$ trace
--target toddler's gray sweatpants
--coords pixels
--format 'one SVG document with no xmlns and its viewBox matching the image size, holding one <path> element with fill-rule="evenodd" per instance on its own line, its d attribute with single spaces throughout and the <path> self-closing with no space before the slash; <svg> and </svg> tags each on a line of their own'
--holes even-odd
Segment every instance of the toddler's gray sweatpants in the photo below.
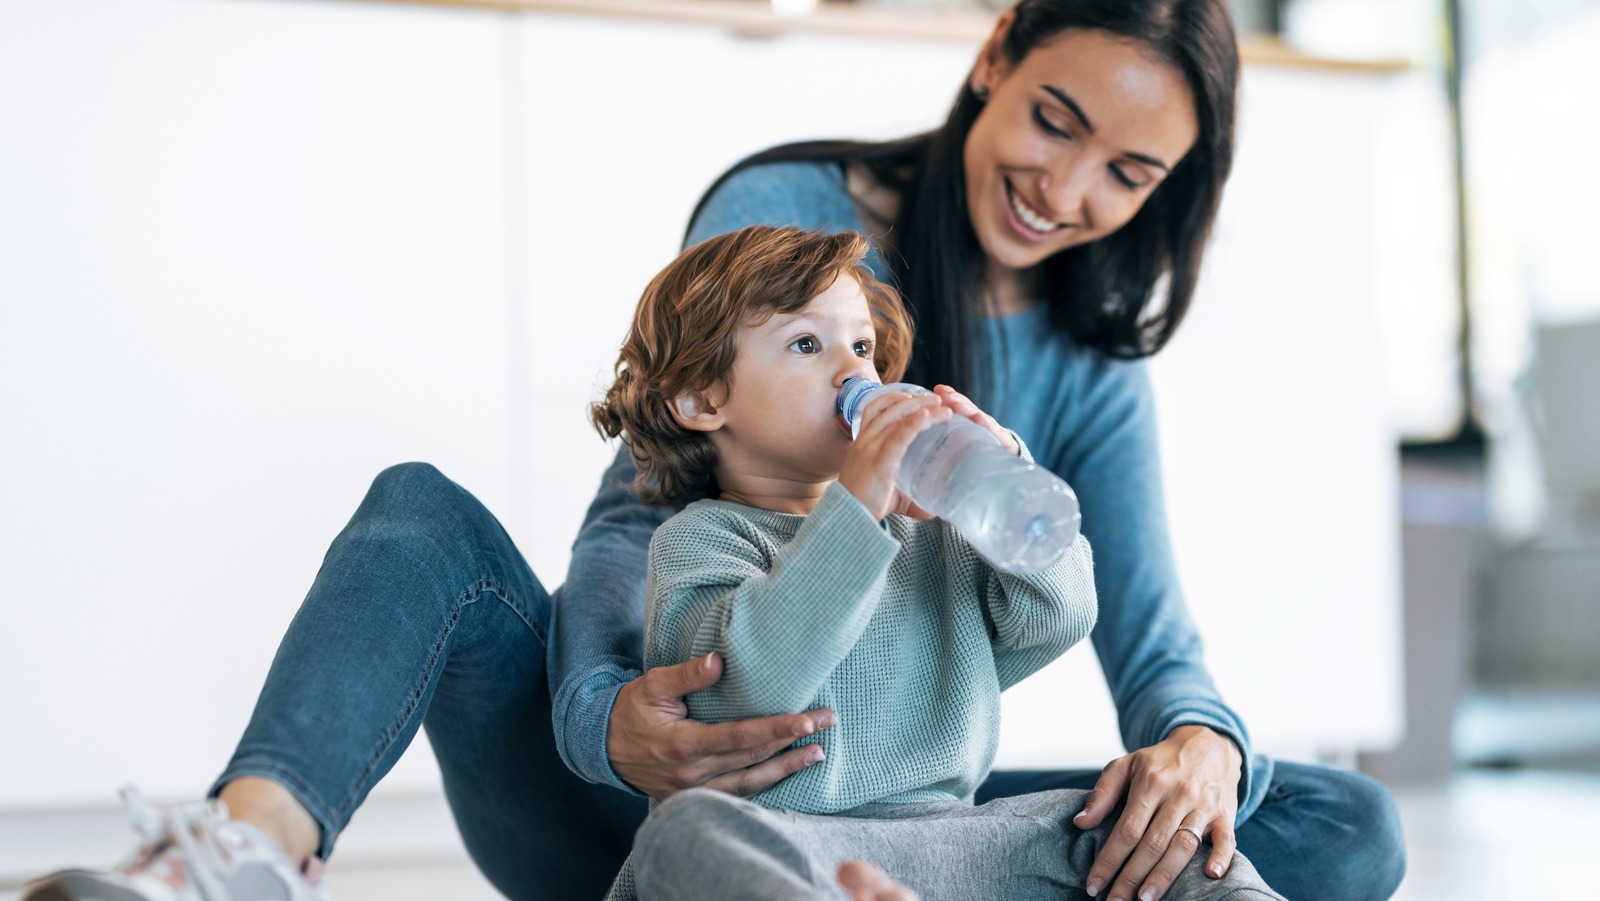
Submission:
<svg viewBox="0 0 1600 901">
<path fill-rule="evenodd" d="M 695 788 L 677 794 L 654 810 L 638 833 L 633 856 L 639 896 L 644 901 L 702 901 L 722 899 L 847 899 L 834 877 L 838 866 L 849 858 L 870 861 L 929 901 L 1021 901 L 1069 899 L 1089 901 L 1084 885 L 1091 864 L 1109 836 L 1108 824 L 1084 832 L 1071 823 L 1089 793 L 1063 790 L 999 799 L 978 807 L 955 802 L 863 806 L 837 815 L 812 815 L 770 809 L 715 791 Z M 1212 847 L 1205 841 L 1164 897 L 1169 901 L 1285 901 L 1264 883 L 1246 859 L 1236 854 L 1226 877 L 1209 879 L 1202 870 Z"/>
</svg>

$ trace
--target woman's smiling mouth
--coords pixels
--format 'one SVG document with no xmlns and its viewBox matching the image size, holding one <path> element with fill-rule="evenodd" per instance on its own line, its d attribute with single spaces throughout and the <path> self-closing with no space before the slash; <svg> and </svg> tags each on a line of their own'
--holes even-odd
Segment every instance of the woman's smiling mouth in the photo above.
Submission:
<svg viewBox="0 0 1600 901">
<path fill-rule="evenodd" d="M 1040 237 L 1066 226 L 1051 220 L 1025 203 L 1020 197 L 1009 180 L 1007 178 L 1004 182 L 1006 196 L 1015 219 L 1030 232 Z"/>
</svg>

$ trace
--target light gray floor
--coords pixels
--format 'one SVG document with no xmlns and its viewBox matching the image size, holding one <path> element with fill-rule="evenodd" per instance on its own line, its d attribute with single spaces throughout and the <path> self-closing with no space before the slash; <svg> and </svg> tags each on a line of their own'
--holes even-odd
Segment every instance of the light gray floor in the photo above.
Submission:
<svg viewBox="0 0 1600 901">
<path fill-rule="evenodd" d="M 1410 871 L 1396 901 L 1482 901 L 1507 897 L 1596 897 L 1591 867 L 1585 864 L 1593 850 L 1600 811 L 1600 774 L 1546 771 L 1472 772 L 1433 788 L 1403 788 L 1397 791 L 1408 839 Z M 499 897 L 472 868 L 453 833 L 442 799 L 423 796 L 374 800 L 352 826 L 328 874 L 335 901 L 486 901 Z M 15 885 L 23 875 L 70 863 L 106 863 L 129 851 L 130 843 L 119 813 L 107 810 L 31 816 L 0 815 L 0 901 L 16 901 Z"/>
</svg>

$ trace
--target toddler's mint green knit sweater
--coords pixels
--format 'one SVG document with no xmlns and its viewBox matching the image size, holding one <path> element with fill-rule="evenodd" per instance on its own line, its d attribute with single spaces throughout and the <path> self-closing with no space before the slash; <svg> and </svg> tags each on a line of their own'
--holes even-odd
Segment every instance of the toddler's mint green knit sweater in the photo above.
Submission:
<svg viewBox="0 0 1600 901">
<path fill-rule="evenodd" d="M 945 522 L 890 515 L 880 525 L 847 490 L 834 483 L 808 516 L 784 514 L 718 500 L 696 501 L 663 525 L 651 541 L 645 629 L 645 666 L 671 665 L 717 650 L 726 662 L 718 684 L 687 698 L 690 716 L 705 723 L 828 707 L 839 715 L 839 725 L 803 740 L 822 745 L 826 758 L 753 798 L 766 807 L 830 814 L 866 803 L 969 799 L 991 767 L 999 731 L 1000 692 L 1047 664 L 1090 632 L 1097 614 L 1089 543 L 1081 536 L 1059 564 L 1026 578 L 998 572 Z"/>
</svg>

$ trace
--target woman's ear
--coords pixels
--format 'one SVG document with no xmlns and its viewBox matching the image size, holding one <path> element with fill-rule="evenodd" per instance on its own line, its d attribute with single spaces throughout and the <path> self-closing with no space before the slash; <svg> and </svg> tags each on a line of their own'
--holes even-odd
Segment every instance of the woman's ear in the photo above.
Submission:
<svg viewBox="0 0 1600 901">
<path fill-rule="evenodd" d="M 715 431 L 723 426 L 723 416 L 708 398 L 706 391 L 690 391 L 681 394 L 674 398 L 671 405 L 673 418 L 683 428 L 695 431 Z"/>
<path fill-rule="evenodd" d="M 1005 58 L 1003 46 L 1006 35 L 1015 18 L 1015 11 L 1009 8 L 999 16 L 991 34 L 980 50 L 969 79 L 969 89 L 981 99 L 985 99 L 1010 68 Z"/>
</svg>

